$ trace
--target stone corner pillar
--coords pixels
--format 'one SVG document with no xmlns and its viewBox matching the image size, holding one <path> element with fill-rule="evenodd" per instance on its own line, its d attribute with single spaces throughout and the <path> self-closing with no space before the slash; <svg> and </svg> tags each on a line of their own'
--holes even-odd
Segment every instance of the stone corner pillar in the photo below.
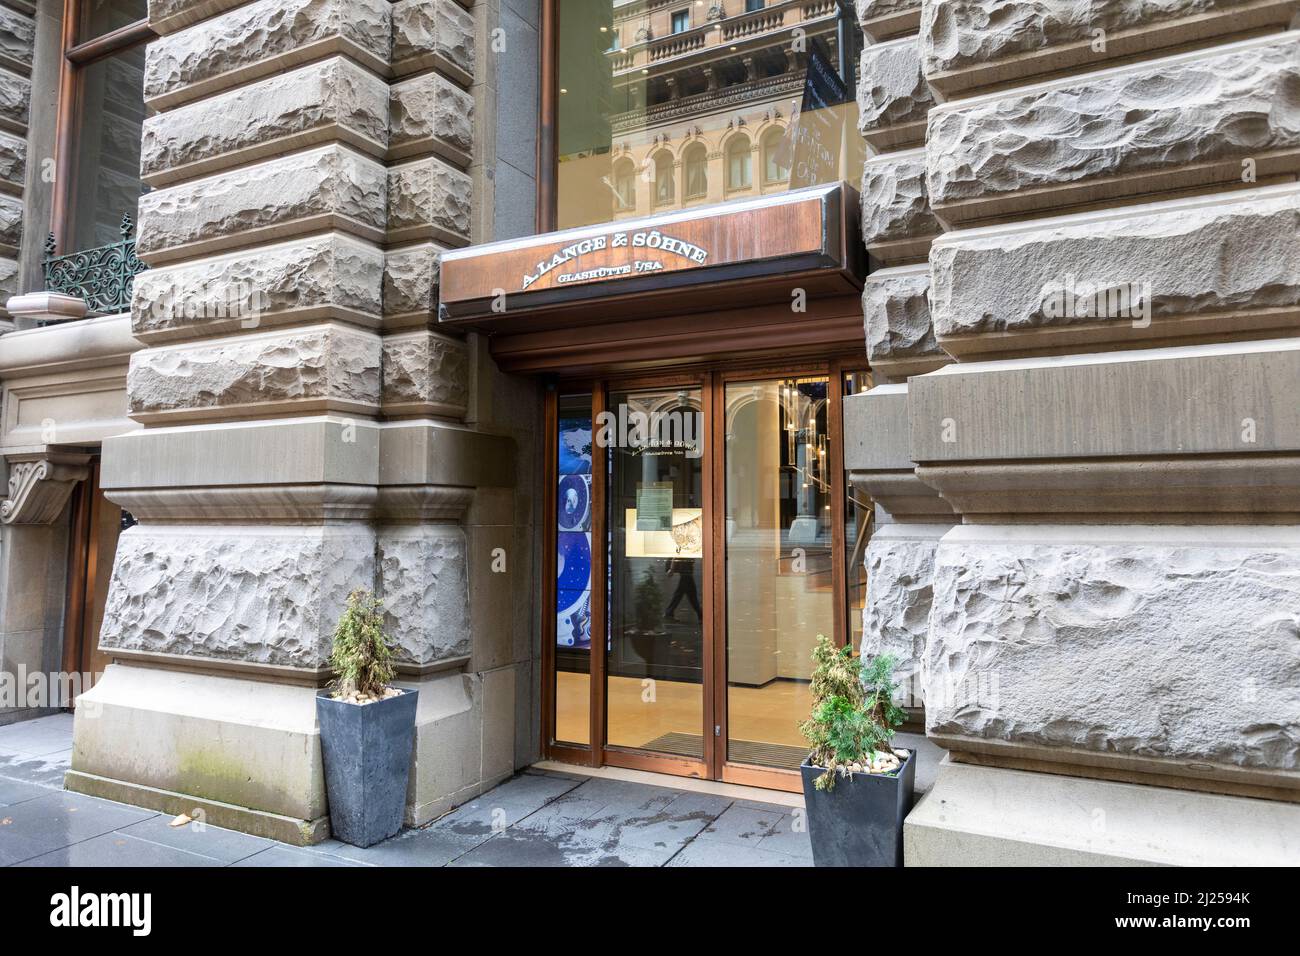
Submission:
<svg viewBox="0 0 1300 956">
<path fill-rule="evenodd" d="M 1181 9 L 1065 2 L 1049 9 L 1025 3 L 1017 32 L 966 14 L 967 0 L 931 0 L 921 17 L 922 70 L 945 99 L 929 111 L 924 179 L 932 212 L 945 229 L 930 248 L 932 322 L 937 343 L 956 363 L 909 380 L 910 455 L 920 480 L 938 491 L 962 519 L 937 545 L 925 664 L 927 735 L 950 751 L 933 788 L 904 825 L 908 863 L 1298 863 L 1300 822 L 1300 624 L 1294 612 L 1300 590 L 1300 341 L 1297 330 L 1297 132 L 1270 118 L 1249 146 L 1225 134 L 1294 81 L 1300 39 L 1288 4 L 1192 15 Z M 1128 108 L 1155 87 L 1168 94 L 1146 112 Z M 1258 34 L 1240 41 L 1241 15 L 1254 19 Z M 1091 43 L 1099 26 L 1111 42 Z"/>
<path fill-rule="evenodd" d="M 147 48 L 141 175 L 153 189 L 140 199 L 138 254 L 151 268 L 136 278 L 131 329 L 144 347 L 130 358 L 128 412 L 141 429 L 103 442 L 102 486 L 140 522 L 120 537 L 99 643 L 113 659 L 102 680 L 78 701 L 69 788 L 173 812 L 202 813 L 208 822 L 301 844 L 329 835 L 314 697 L 327 679 L 333 628 L 352 588 L 370 588 L 385 600 L 402 682 L 421 691 L 408 818 L 421 823 L 447 802 L 463 799 L 512 758 L 483 760 L 485 714 L 515 707 L 496 677 L 470 669 L 481 637 L 467 611 L 474 571 L 470 566 L 478 498 L 516 485 L 514 438 L 466 420 L 473 380 L 464 340 L 436 330 L 437 254 L 469 241 L 475 117 L 468 86 L 476 74 L 472 17 L 451 0 L 254 0 L 240 4 L 171 0 L 150 5 L 151 24 L 160 36 Z"/>
</svg>

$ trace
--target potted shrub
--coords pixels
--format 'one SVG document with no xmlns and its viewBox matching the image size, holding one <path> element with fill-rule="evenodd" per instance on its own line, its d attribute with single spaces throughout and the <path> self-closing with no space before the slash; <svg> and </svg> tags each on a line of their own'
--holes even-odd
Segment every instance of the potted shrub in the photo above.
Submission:
<svg viewBox="0 0 1300 956">
<path fill-rule="evenodd" d="M 337 676 L 317 697 L 317 710 L 332 833 L 340 840 L 359 847 L 370 846 L 396 834 L 402 828 L 415 724 L 417 691 L 389 687 L 395 673 L 389 643 L 382 626 L 381 602 L 364 590 L 352 591 L 335 631 L 330 662 Z"/>
<path fill-rule="evenodd" d="M 812 716 L 800 728 L 813 749 L 800 768 L 815 866 L 902 866 L 902 824 L 912 805 L 916 752 L 891 747 L 892 737 L 906 715 L 894 702 L 893 657 L 884 654 L 868 661 L 853 656 L 851 647 L 837 648 L 821 634 L 813 654 L 815 666 L 810 688 L 813 699 Z"/>
</svg>

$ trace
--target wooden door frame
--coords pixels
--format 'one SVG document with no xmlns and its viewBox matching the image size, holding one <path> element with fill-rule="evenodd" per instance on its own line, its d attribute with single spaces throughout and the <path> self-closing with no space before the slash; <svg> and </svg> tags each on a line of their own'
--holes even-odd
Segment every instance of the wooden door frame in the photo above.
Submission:
<svg viewBox="0 0 1300 956">
<path fill-rule="evenodd" d="M 594 767 L 605 765 L 795 792 L 802 790 L 798 771 L 737 763 L 726 759 L 727 723 L 725 538 L 725 389 L 728 382 L 748 379 L 827 376 L 827 428 L 830 451 L 832 525 L 832 589 L 834 640 L 841 645 L 849 639 L 847 616 L 846 496 L 843 437 L 844 374 L 868 369 L 865 356 L 834 354 L 788 366 L 773 365 L 770 358 L 607 374 L 594 379 L 567 379 L 547 382 L 545 400 L 543 592 L 542 665 L 542 754 L 551 759 Z M 703 645 L 702 650 L 703 758 L 696 759 L 608 745 L 605 677 L 607 669 L 607 450 L 592 445 L 591 544 L 592 637 L 589 679 L 590 745 L 584 746 L 556 740 L 555 570 L 558 451 L 558 404 L 561 394 L 590 394 L 593 428 L 612 391 L 677 386 L 700 388 L 707 446 L 703 462 L 703 525 L 710 530 L 703 540 Z"/>
<path fill-rule="evenodd" d="M 93 670 L 88 664 L 88 657 L 96 648 L 89 646 L 99 635 L 86 632 L 94 616 L 98 572 L 100 512 L 103 500 L 99 487 L 100 459 L 97 454 L 89 464 L 89 473 L 86 479 L 78 483 L 73 493 L 69 527 L 68 556 L 65 586 L 65 608 L 61 664 L 64 674 L 81 674 L 82 682 L 68 685 L 90 689 L 84 678 L 93 676 Z M 75 696 L 64 702 L 64 707 L 75 708 Z"/>
</svg>

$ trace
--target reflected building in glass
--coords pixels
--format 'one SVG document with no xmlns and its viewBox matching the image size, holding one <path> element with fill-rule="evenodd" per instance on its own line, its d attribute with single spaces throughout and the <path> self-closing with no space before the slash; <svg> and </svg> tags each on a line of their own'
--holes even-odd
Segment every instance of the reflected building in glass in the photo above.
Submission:
<svg viewBox="0 0 1300 956">
<path fill-rule="evenodd" d="M 803 175 L 793 169 L 794 147 L 790 134 L 803 104 L 809 60 L 816 55 L 833 66 L 839 62 L 835 0 L 686 0 L 682 2 L 563 0 L 560 13 L 559 62 L 559 228 L 605 222 L 772 193 L 840 178 L 841 160 L 836 156 L 834 176 Z M 855 131 L 856 105 L 848 101 L 831 107 L 844 130 Z M 845 136 L 845 147 L 861 152 L 861 139 Z"/>
</svg>

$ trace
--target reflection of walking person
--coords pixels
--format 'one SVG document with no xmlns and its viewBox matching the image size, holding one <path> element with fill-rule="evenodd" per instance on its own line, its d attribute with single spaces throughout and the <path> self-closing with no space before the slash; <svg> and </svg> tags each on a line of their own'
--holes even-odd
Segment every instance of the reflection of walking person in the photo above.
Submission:
<svg viewBox="0 0 1300 956">
<path fill-rule="evenodd" d="M 697 616 L 702 622 L 702 612 L 694 572 L 694 562 L 689 559 L 676 558 L 668 560 L 666 569 L 668 574 L 676 574 L 678 578 L 677 587 L 665 611 L 665 620 L 674 620 L 675 611 L 683 598 L 687 599 Z"/>
</svg>

